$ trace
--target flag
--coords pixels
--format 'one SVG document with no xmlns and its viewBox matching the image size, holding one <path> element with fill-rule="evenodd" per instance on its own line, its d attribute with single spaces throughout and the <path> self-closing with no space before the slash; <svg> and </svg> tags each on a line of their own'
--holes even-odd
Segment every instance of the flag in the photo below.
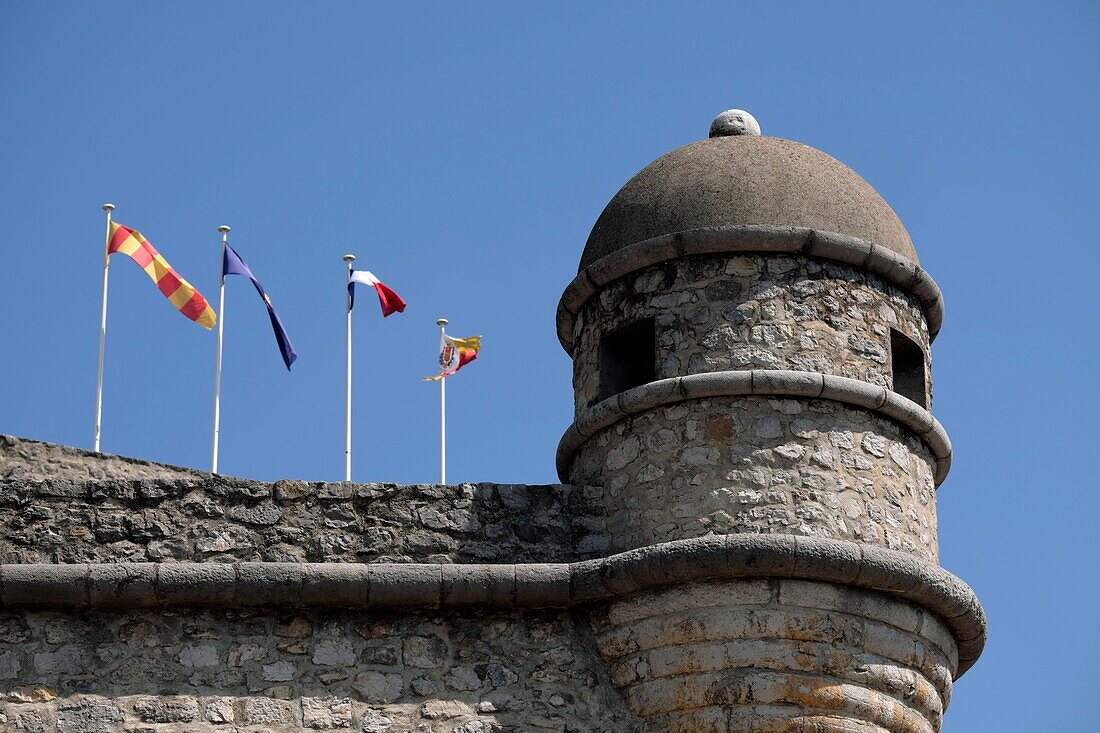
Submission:
<svg viewBox="0 0 1100 733">
<path fill-rule="evenodd" d="M 272 304 L 270 299 L 259 282 L 238 254 L 230 245 L 226 242 L 223 263 L 223 277 L 227 275 L 241 275 L 249 278 L 267 307 L 269 317 L 284 363 L 289 371 L 297 356 L 296 352 L 282 323 Z"/>
<path fill-rule="evenodd" d="M 481 336 L 477 336 L 462 338 L 454 338 L 445 334 L 441 334 L 439 359 L 440 375 L 422 378 L 426 381 L 438 380 L 456 373 L 462 367 L 476 359 L 481 345 Z"/>
<path fill-rule="evenodd" d="M 361 271 L 352 271 L 350 280 L 348 284 L 348 310 L 350 311 L 354 304 L 354 286 L 356 282 L 371 286 L 377 292 L 382 310 L 383 317 L 387 317 L 395 312 L 403 312 L 407 303 L 391 289 L 380 281 L 372 272 L 363 270 Z"/>
<path fill-rule="evenodd" d="M 138 232 L 115 222 L 111 222 L 107 254 L 120 253 L 127 255 L 141 267 L 173 305 L 185 316 L 207 329 L 211 329 L 216 321 L 216 315 L 203 296 L 176 272 L 148 241 Z"/>
</svg>

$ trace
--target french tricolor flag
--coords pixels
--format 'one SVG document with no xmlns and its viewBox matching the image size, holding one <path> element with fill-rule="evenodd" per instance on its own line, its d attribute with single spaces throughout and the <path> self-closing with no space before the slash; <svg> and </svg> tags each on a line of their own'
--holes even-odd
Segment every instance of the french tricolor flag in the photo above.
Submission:
<svg viewBox="0 0 1100 733">
<path fill-rule="evenodd" d="M 354 284 L 358 282 L 372 287 L 378 294 L 383 316 L 387 317 L 395 312 L 403 312 L 407 303 L 391 289 L 383 283 L 370 271 L 361 270 L 359 271 L 352 271 L 348 285 L 349 302 L 348 307 L 349 312 L 354 304 Z"/>
</svg>

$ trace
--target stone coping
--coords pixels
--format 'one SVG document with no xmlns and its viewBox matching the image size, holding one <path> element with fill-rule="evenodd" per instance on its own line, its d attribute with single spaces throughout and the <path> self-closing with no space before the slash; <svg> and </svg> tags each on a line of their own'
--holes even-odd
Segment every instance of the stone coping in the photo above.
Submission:
<svg viewBox="0 0 1100 733">
<path fill-rule="evenodd" d="M 47 564 L 0 565 L 0 608 L 119 610 L 166 607 L 230 608 L 235 607 L 330 607 L 373 610 L 506 609 L 565 608 L 631 596 L 641 592 L 697 581 L 776 577 L 818 580 L 882 592 L 904 599 L 941 617 L 949 628 L 959 649 L 959 677 L 975 662 L 984 648 L 987 628 L 985 613 L 970 586 L 944 569 L 901 552 L 843 540 L 789 535 L 713 535 L 701 538 L 672 541 L 601 558 L 570 563 L 523 564 L 199 563 Z"/>
<path fill-rule="evenodd" d="M 916 263 L 886 248 L 851 236 L 805 228 L 752 225 L 743 225 L 689 230 L 663 235 L 628 246 L 601 258 L 582 270 L 566 288 L 558 304 L 556 321 L 558 338 L 566 352 L 572 356 L 575 319 L 582 306 L 602 287 L 630 273 L 655 264 L 686 256 L 738 252 L 778 254 L 799 254 L 843 263 L 867 270 L 911 293 L 920 301 L 928 323 L 930 344 L 942 326 L 944 309 L 942 293 L 930 275 Z"/>
<path fill-rule="evenodd" d="M 723 396 L 776 396 L 832 400 L 871 411 L 894 420 L 915 433 L 928 445 L 937 462 L 934 480 L 938 488 L 950 470 L 952 447 L 945 429 L 929 412 L 914 402 L 888 389 L 859 380 L 814 372 L 782 370 L 742 370 L 709 372 L 659 380 L 627 390 L 604 400 L 584 411 L 566 431 L 560 440 L 556 457 L 556 468 L 562 481 L 568 482 L 568 474 L 577 451 L 592 436 L 625 418 L 660 406 L 694 399 Z"/>
</svg>

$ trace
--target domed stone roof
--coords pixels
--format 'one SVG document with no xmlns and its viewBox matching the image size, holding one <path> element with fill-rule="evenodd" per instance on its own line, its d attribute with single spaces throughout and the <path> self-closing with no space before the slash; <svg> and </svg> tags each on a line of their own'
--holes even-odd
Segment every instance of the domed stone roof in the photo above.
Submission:
<svg viewBox="0 0 1100 733">
<path fill-rule="evenodd" d="M 747 134 L 713 137 L 681 147 L 651 163 L 627 182 L 606 207 L 593 227 L 581 258 L 580 269 L 619 249 L 660 235 L 701 228 L 752 225 L 803 227 L 853 236 L 886 248 L 919 264 L 911 239 L 895 212 L 863 178 L 836 159 L 812 147 L 784 139 Z"/>
</svg>

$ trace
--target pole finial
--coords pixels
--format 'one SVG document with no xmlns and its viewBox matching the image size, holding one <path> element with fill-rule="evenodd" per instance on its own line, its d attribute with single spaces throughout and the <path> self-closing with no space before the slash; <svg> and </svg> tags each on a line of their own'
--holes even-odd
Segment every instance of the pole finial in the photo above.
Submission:
<svg viewBox="0 0 1100 733">
<path fill-rule="evenodd" d="M 110 203 L 105 203 L 102 205 L 102 209 L 109 212 L 112 211 L 116 208 L 114 204 Z"/>
<path fill-rule="evenodd" d="M 230 226 L 226 225 L 222 225 L 218 227 L 218 231 L 223 233 L 227 233 L 231 230 Z"/>
<path fill-rule="evenodd" d="M 732 109 L 723 112 L 714 119 L 710 128 L 709 137 L 738 136 L 758 136 L 762 135 L 760 125 L 754 116 L 744 110 Z"/>
<path fill-rule="evenodd" d="M 445 318 L 440 317 L 442 318 L 437 319 L 436 324 L 437 325 L 442 327 L 448 325 L 449 321 Z"/>
<path fill-rule="evenodd" d="M 355 255 L 349 253 L 344 255 L 343 258 L 344 261 L 350 264 L 352 262 L 356 259 Z"/>
</svg>

